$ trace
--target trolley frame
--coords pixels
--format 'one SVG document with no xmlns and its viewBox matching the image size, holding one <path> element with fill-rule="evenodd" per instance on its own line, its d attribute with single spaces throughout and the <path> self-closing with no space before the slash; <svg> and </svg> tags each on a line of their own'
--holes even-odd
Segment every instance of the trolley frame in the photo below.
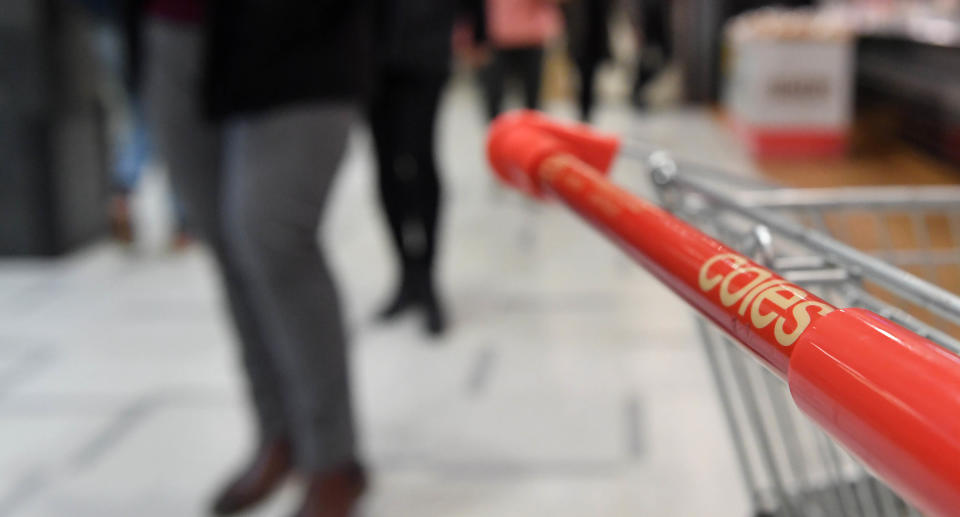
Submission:
<svg viewBox="0 0 960 517">
<path fill-rule="evenodd" d="M 906 500 L 930 514 L 947 515 L 960 508 L 960 357 L 950 351 L 947 336 L 928 331 L 924 336 L 871 311 L 857 308 L 839 308 L 772 269 L 770 227 L 818 254 L 838 279 L 850 274 L 868 275 L 946 317 L 960 312 L 960 300 L 946 292 L 867 255 L 771 213 L 737 202 L 722 190 L 681 174 L 679 164 L 664 153 L 654 153 L 647 159 L 665 198 L 680 185 L 700 198 L 760 224 L 750 230 L 753 249 L 745 254 L 715 239 L 663 210 L 613 185 L 603 176 L 622 145 L 618 138 L 597 133 L 584 126 L 561 126 L 534 112 L 520 112 L 501 116 L 491 127 L 487 148 L 492 166 L 502 180 L 533 197 L 558 199 L 610 238 L 736 344 L 761 361 L 770 373 L 786 382 L 792 402 L 773 402 L 773 413 L 781 419 L 793 403 L 824 432 Z M 856 495 L 872 492 L 885 511 L 897 512 L 899 502 L 889 492 L 855 480 L 848 489 L 837 490 L 834 502 L 844 515 L 859 510 L 866 513 L 875 499 Z M 774 509 L 787 515 L 804 515 L 781 475 L 771 477 L 780 506 Z M 766 466 L 776 474 L 774 442 L 767 433 L 756 434 Z M 833 479 L 848 479 L 847 467 L 838 459 L 831 464 Z M 788 447 L 785 452 L 792 464 L 803 462 L 799 452 Z M 719 390 L 729 414 L 732 407 L 729 391 Z M 746 412 L 755 424 L 761 423 L 758 411 Z M 750 463 L 739 450 L 746 478 Z M 748 399 L 757 393 L 751 386 L 741 391 Z M 824 282 L 829 268 L 814 269 Z M 706 344 L 711 340 L 707 327 L 701 327 Z M 765 504 L 754 490 L 758 508 Z M 827 449 L 826 456 L 837 456 L 836 449 Z M 806 482 L 806 489 L 816 491 L 816 485 Z"/>
</svg>

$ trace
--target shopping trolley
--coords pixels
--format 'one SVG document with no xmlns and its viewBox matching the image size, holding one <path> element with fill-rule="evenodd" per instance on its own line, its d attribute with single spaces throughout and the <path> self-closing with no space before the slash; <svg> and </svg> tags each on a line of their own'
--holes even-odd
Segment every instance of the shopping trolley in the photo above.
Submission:
<svg viewBox="0 0 960 517">
<path fill-rule="evenodd" d="M 954 188 L 791 190 L 742 179 L 592 131 L 584 125 L 560 125 L 531 111 L 504 115 L 492 125 L 487 146 L 492 167 L 503 181 L 535 198 L 557 198 L 605 234 L 697 311 L 696 324 L 710 365 L 744 480 L 758 515 L 836 516 L 960 515 L 960 297 L 912 273 L 958 290 L 960 279 L 960 191 Z M 664 208 L 642 200 L 609 182 L 604 176 L 618 152 L 644 160 Z"/>
</svg>

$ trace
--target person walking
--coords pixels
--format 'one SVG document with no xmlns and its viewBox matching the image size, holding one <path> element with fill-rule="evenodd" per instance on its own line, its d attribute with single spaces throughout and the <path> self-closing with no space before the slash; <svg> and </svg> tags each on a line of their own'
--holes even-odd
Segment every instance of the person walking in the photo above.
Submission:
<svg viewBox="0 0 960 517">
<path fill-rule="evenodd" d="M 346 339 L 337 292 L 316 236 L 333 178 L 344 152 L 348 131 L 361 111 L 361 98 L 368 81 L 372 18 L 368 1 L 302 0 L 132 0 L 146 16 L 142 33 L 143 98 L 158 152 L 167 163 L 189 223 L 210 246 L 219 266 L 248 379 L 257 425 L 258 447 L 250 460 L 216 497 L 211 511 L 219 515 L 235 514 L 261 502 L 294 471 L 306 481 L 306 491 L 297 516 L 348 516 L 365 489 L 366 477 L 358 455 L 348 373 Z"/>
<path fill-rule="evenodd" d="M 632 15 L 638 34 L 638 46 L 640 50 L 640 57 L 631 89 L 631 102 L 637 108 L 646 108 L 646 103 L 644 95 L 646 87 L 668 67 L 673 57 L 672 4 L 670 0 L 632 0 Z"/>
<path fill-rule="evenodd" d="M 577 68 L 579 77 L 578 102 L 580 118 L 583 122 L 589 122 L 595 105 L 595 76 L 600 64 L 609 59 L 612 54 L 610 47 L 608 22 L 613 0 L 572 0 L 563 4 L 564 17 L 566 22 L 569 53 Z"/>
<path fill-rule="evenodd" d="M 491 61 L 482 73 L 487 114 L 491 121 L 501 112 L 507 80 L 516 77 L 521 81 L 525 108 L 539 109 L 545 47 L 548 42 L 559 34 L 561 27 L 561 16 L 555 0 L 487 0 L 482 13 L 484 19 L 475 23 L 484 28 L 477 34 L 486 37 L 486 42 L 492 49 Z"/>
<path fill-rule="evenodd" d="M 376 33 L 376 78 L 368 113 L 377 158 L 380 200 L 399 264 L 400 279 L 395 294 L 379 313 L 380 320 L 391 320 L 409 309 L 422 310 L 427 331 L 434 336 L 442 333 L 446 325 L 446 317 L 436 285 L 435 271 L 441 199 L 441 184 L 435 152 L 435 125 L 442 92 L 450 72 L 453 24 L 459 7 L 455 0 L 377 0 Z"/>
</svg>

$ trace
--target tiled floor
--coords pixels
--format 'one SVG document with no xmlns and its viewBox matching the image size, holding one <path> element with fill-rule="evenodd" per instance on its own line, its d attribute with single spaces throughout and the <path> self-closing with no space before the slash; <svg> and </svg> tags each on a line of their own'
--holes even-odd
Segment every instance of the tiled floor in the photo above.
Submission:
<svg viewBox="0 0 960 517">
<path fill-rule="evenodd" d="M 358 131 L 327 218 L 324 237 L 338 272 L 352 327 L 354 379 L 366 454 L 376 473 L 367 516 L 745 516 L 749 511 L 724 424 L 688 315 L 679 301 L 560 207 L 537 206 L 494 185 L 482 161 L 482 124 L 470 90 L 456 88 L 448 97 L 443 114 L 441 137 L 448 182 L 443 277 L 455 328 L 441 341 L 425 341 L 415 319 L 378 327 L 369 317 L 391 287 L 393 271 L 375 198 L 365 135 Z M 183 254 L 141 255 L 104 243 L 58 261 L 0 261 L 0 517 L 203 515 L 209 492 L 242 456 L 251 440 L 230 333 L 219 304 L 209 259 L 198 246 Z M 745 167 L 735 147 L 703 112 L 665 112 L 637 121 L 611 106 L 601 114 L 601 126 L 674 147 L 683 154 Z M 285 515 L 297 501 L 293 484 L 253 515 Z M 618 164 L 617 180 L 643 193 L 647 188 L 640 168 Z"/>
</svg>

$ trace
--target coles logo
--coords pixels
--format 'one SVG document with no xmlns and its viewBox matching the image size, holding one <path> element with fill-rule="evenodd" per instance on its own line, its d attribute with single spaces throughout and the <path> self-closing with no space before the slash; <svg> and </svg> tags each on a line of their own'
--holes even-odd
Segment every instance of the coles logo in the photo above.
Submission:
<svg viewBox="0 0 960 517">
<path fill-rule="evenodd" d="M 761 330 L 773 325 L 773 336 L 781 346 L 791 346 L 812 322 L 811 311 L 823 316 L 835 309 L 824 302 L 810 299 L 811 295 L 804 290 L 780 278 L 775 278 L 773 273 L 763 268 L 751 265 L 746 257 L 733 253 L 725 253 L 711 257 L 700 267 L 698 280 L 700 289 L 708 293 L 716 290 L 721 304 L 747 319 L 755 329 Z"/>
</svg>

